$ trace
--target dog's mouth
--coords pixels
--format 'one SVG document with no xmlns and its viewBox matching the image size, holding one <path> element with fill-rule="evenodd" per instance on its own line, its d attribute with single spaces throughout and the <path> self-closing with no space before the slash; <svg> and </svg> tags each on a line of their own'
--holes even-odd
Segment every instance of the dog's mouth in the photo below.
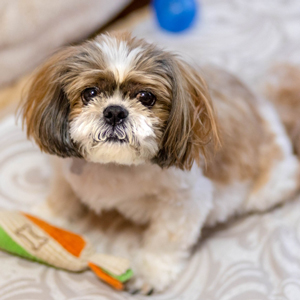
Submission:
<svg viewBox="0 0 300 300">
<path fill-rule="evenodd" d="M 111 133 L 111 134 L 105 137 L 106 138 L 101 140 L 104 142 L 115 143 L 124 143 L 128 142 L 127 136 L 126 135 L 121 137 L 119 136 L 115 133 Z"/>
<path fill-rule="evenodd" d="M 111 143 L 126 143 L 129 141 L 124 127 L 119 127 L 121 126 L 115 127 L 113 127 L 109 126 L 109 127 L 102 129 L 94 139 L 94 142 Z"/>
<path fill-rule="evenodd" d="M 106 140 L 106 142 L 117 143 L 125 143 L 128 141 L 125 139 L 120 139 L 116 136 L 110 136 L 112 137 L 108 137 Z"/>
</svg>

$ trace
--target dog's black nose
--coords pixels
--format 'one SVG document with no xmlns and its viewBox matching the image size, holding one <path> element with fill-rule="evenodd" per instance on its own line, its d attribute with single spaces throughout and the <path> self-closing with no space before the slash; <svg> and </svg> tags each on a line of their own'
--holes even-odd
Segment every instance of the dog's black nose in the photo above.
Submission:
<svg viewBox="0 0 300 300">
<path fill-rule="evenodd" d="M 120 106 L 110 106 L 106 108 L 103 113 L 105 119 L 108 124 L 113 125 L 113 126 L 121 123 L 126 119 L 128 115 L 128 111 L 124 108 Z"/>
</svg>

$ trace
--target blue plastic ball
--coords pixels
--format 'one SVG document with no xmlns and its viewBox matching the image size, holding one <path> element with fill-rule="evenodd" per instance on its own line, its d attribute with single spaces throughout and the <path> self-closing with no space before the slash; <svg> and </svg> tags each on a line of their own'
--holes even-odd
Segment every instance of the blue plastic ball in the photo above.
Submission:
<svg viewBox="0 0 300 300">
<path fill-rule="evenodd" d="M 197 5 L 196 0 L 153 0 L 153 5 L 154 9 L 159 25 L 164 29 L 168 31 L 175 32 L 180 32 L 190 27 L 194 21 L 197 14 Z"/>
</svg>

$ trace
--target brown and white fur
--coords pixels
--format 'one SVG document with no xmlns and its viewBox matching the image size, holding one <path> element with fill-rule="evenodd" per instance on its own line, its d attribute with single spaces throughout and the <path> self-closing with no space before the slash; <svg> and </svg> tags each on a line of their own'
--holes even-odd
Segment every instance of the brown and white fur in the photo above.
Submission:
<svg viewBox="0 0 300 300">
<path fill-rule="evenodd" d="M 175 279 L 183 269 L 192 247 L 197 241 L 203 226 L 210 226 L 236 215 L 254 211 L 264 211 L 290 198 L 298 188 L 299 163 L 293 152 L 292 146 L 272 104 L 254 94 L 238 79 L 222 70 L 208 66 L 198 70 L 176 56 L 142 40 L 134 38 L 127 34 L 99 35 L 100 36 L 79 46 L 67 47 L 56 54 L 39 70 L 33 80 L 23 107 L 24 122 L 27 126 L 27 134 L 37 142 L 41 150 L 56 156 L 54 185 L 49 201 L 55 211 L 63 210 L 71 218 L 81 212 L 80 202 L 100 215 L 104 211 L 115 209 L 127 218 L 138 224 L 145 224 L 146 229 L 136 256 L 131 258 L 137 280 L 132 282 L 133 287 L 147 291 L 151 289 L 162 291 Z M 105 120 L 103 112 L 108 106 L 119 106 L 129 114 L 120 125 L 110 126 Z M 140 101 L 141 92 L 151 93 L 155 102 L 147 106 Z M 83 92 L 88 88 L 96 88 L 96 96 L 86 99 Z"/>
</svg>

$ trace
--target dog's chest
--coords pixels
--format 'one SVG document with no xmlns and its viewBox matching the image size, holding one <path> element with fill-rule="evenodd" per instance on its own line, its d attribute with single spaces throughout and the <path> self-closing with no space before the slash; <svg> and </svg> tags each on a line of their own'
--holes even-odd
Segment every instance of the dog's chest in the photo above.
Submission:
<svg viewBox="0 0 300 300">
<path fill-rule="evenodd" d="M 64 162 L 64 175 L 81 201 L 97 212 L 102 210 L 115 208 L 126 214 L 133 210 L 150 210 L 156 202 L 158 198 L 173 198 L 171 194 L 175 194 L 177 190 L 186 186 L 186 176 L 182 176 L 182 170 L 163 170 L 157 166 L 153 165 L 127 166 L 121 166 L 113 164 L 103 164 L 88 163 L 79 159 L 66 159 Z"/>
</svg>

